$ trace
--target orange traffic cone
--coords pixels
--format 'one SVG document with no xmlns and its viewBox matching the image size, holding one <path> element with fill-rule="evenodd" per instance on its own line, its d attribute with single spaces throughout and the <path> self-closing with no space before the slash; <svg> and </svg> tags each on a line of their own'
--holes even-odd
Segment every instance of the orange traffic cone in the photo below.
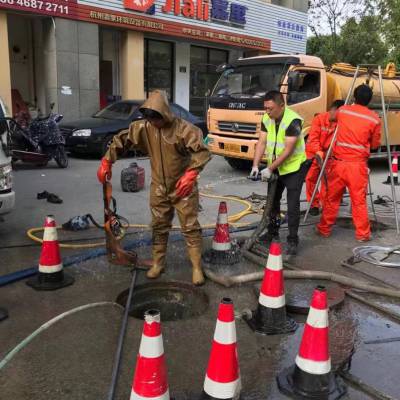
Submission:
<svg viewBox="0 0 400 400">
<path fill-rule="evenodd" d="M 259 333 L 270 335 L 294 332 L 298 326 L 294 320 L 286 315 L 286 307 L 284 287 L 283 267 L 281 245 L 277 242 L 272 242 L 269 251 L 269 255 L 265 269 L 263 282 L 261 287 L 258 307 L 252 314 L 251 319 L 247 318 L 246 321 L 253 330 Z"/>
<path fill-rule="evenodd" d="M 397 153 L 394 153 L 392 163 L 392 172 L 394 183 L 395 185 L 399 185 L 398 176 L 398 157 Z M 389 174 L 386 181 L 382 183 L 385 184 L 391 184 L 391 181 L 390 174 Z"/>
<path fill-rule="evenodd" d="M 213 264 L 231 265 L 240 261 L 240 248 L 236 243 L 232 243 L 230 238 L 228 218 L 227 205 L 225 201 L 220 202 L 216 226 L 211 249 L 207 250 L 203 257 L 206 262 Z"/>
<path fill-rule="evenodd" d="M 170 398 L 167 377 L 167 373 L 164 356 L 164 351 L 160 320 L 160 312 L 157 310 L 150 310 L 145 313 L 144 317 L 145 321 L 134 375 L 130 400 L 142 400 L 146 399 L 161 400 L 169 400 Z"/>
<path fill-rule="evenodd" d="M 228 298 L 224 298 L 219 307 L 216 328 L 204 384 L 204 388 L 201 399 L 210 399 L 214 400 L 225 399 L 235 400 L 240 398 L 241 384 L 238 362 L 234 313 L 234 309 L 232 300 Z"/>
<path fill-rule="evenodd" d="M 48 215 L 45 220 L 42 248 L 39 263 L 38 274 L 34 277 L 28 280 L 26 284 L 37 290 L 54 290 L 59 289 L 74 283 L 74 278 L 64 273 L 62 263 L 57 235 L 57 231 L 55 219 L 52 215 Z"/>
<path fill-rule="evenodd" d="M 298 399 L 318 399 L 335 400 L 340 398 L 347 393 L 347 388 L 339 378 L 331 372 L 331 363 L 329 351 L 329 331 L 328 314 L 327 293 L 325 287 L 319 286 L 314 291 L 309 312 L 300 347 L 299 352 L 296 358 L 295 365 L 285 370 L 278 375 L 277 380 L 278 386 L 281 392 L 291 397 Z"/>
</svg>

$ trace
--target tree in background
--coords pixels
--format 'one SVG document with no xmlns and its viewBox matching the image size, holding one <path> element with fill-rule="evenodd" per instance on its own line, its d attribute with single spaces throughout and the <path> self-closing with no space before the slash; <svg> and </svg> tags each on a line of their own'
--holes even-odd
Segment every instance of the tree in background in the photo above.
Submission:
<svg viewBox="0 0 400 400">
<path fill-rule="evenodd" d="M 384 38 L 389 50 L 389 55 L 388 60 L 396 63 L 399 68 L 400 66 L 400 0 L 371 0 L 371 4 L 376 7 L 380 17 L 380 29 L 381 33 Z"/>
<path fill-rule="evenodd" d="M 370 5 L 369 0 L 311 0 L 309 3 L 309 27 L 314 36 L 318 39 L 322 37 L 321 45 L 327 40 L 331 40 L 329 47 L 335 54 L 338 48 L 339 34 L 341 28 L 349 18 L 364 16 Z"/>
<path fill-rule="evenodd" d="M 321 58 L 327 66 L 337 62 L 345 62 L 355 65 L 363 63 L 376 63 L 382 64 L 387 61 L 389 52 L 387 42 L 382 34 L 382 18 L 375 15 L 378 8 L 375 0 L 354 1 L 334 0 L 311 1 L 310 10 L 309 26 L 313 35 L 307 41 L 307 54 L 315 55 Z M 376 0 L 384 2 L 395 2 L 399 4 L 399 18 L 400 16 L 400 0 Z M 396 31 L 400 40 L 400 32 Z"/>
<path fill-rule="evenodd" d="M 358 23 L 354 18 L 350 18 L 344 25 L 341 30 L 340 37 L 340 41 L 338 54 L 340 58 L 338 61 L 346 62 L 353 65 L 364 64 L 382 64 L 386 63 L 388 54 L 388 48 L 380 32 L 380 17 L 368 15 L 362 17 Z"/>
</svg>

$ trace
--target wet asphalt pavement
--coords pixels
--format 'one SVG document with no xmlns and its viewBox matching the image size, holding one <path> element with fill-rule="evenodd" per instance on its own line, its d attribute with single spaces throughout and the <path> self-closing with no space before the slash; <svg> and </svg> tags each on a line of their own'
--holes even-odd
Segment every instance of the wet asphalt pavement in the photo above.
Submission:
<svg viewBox="0 0 400 400">
<path fill-rule="evenodd" d="M 0 371 L 0 398 L 8 400 L 106 399 L 122 316 L 122 310 L 115 305 L 105 305 L 68 316 L 37 336 Z M 26 238 L 25 231 L 34 226 L 42 226 L 44 215 L 53 213 L 60 224 L 74 216 L 89 212 L 100 221 L 102 216 L 101 189 L 94 177 L 98 160 L 72 159 L 67 171 L 50 166 L 44 169 L 26 167 L 18 169 L 15 174 L 17 208 L 0 226 L 1 275 L 37 265 L 40 248 Z M 8 308 L 11 318 L 0 323 L 0 359 L 43 323 L 66 311 L 85 304 L 97 302 L 115 302 L 119 294 L 128 288 L 131 274 L 129 269 L 110 265 L 103 255 L 69 267 L 64 270 L 75 277 L 74 285 L 56 292 L 35 292 L 21 281 L 0 288 L 0 305 Z M 177 400 L 197 399 L 201 392 L 214 329 L 218 304 L 223 296 L 232 297 L 237 312 L 247 309 L 254 309 L 257 303 L 256 282 L 227 289 L 209 281 L 200 291 L 209 301 L 202 315 L 180 321 L 163 322 L 163 333 L 171 396 Z M 332 360 L 337 359 L 343 349 L 340 339 L 354 344 L 355 352 L 352 359 L 350 372 L 367 384 L 394 398 L 400 398 L 400 385 L 398 381 L 400 349 L 398 342 L 375 344 L 363 343 L 376 339 L 400 337 L 399 321 L 384 315 L 346 296 L 343 305 L 330 312 Z M 244 321 L 237 319 L 238 348 L 244 400 L 287 399 L 277 389 L 275 378 L 279 371 L 293 364 L 301 338 L 305 316 L 295 315 L 300 327 L 294 334 L 263 337 L 253 333 Z M 381 268 L 364 263 L 356 264 L 352 269 L 341 267 L 340 262 L 351 256 L 351 249 L 359 244 L 354 240 L 353 230 L 343 223 L 328 240 L 317 237 L 313 232 L 313 224 L 302 228 L 300 255 L 291 263 L 297 268 L 335 272 L 365 282 L 371 281 L 370 275 L 400 288 L 400 272 L 394 269 Z M 215 157 L 201 177 L 200 185 L 204 192 L 214 195 L 232 194 L 245 197 L 254 192 L 262 194 L 264 187 L 245 180 L 246 173 L 235 172 L 221 159 Z M 114 194 L 118 201 L 119 212 L 135 224 L 149 224 L 147 201 L 149 181 L 148 160 L 139 161 L 146 169 L 146 190 L 136 194 L 120 192 L 119 170 L 131 160 L 122 160 L 114 170 Z M 130 317 L 123 355 L 116 399 L 128 399 L 143 322 Z M 190 281 L 190 269 L 183 244 L 179 239 L 171 242 L 168 252 L 168 268 L 161 281 Z M 372 184 L 374 193 L 390 195 L 390 187 L 380 184 L 387 177 L 383 164 L 377 162 L 373 167 Z M 218 199 L 202 198 L 201 220 L 202 224 L 215 223 Z M 374 233 L 372 243 L 386 245 L 399 243 L 394 229 Z M 65 202 L 56 206 L 36 198 L 36 193 L 46 189 L 61 196 Z M 381 297 L 358 294 L 400 314 L 400 302 Z M 89 241 L 101 240 L 102 233 L 94 229 L 79 235 L 59 232 L 62 238 L 95 238 Z M 149 232 L 132 229 L 124 243 L 134 244 L 137 239 L 149 239 Z M 374 398 L 349 385 L 347 399 L 358 400 Z M 87 254 L 93 250 L 61 250 L 65 258 L 75 254 Z M 229 214 L 243 210 L 243 204 L 228 202 Z M 146 245 L 136 250 L 141 257 L 149 256 L 150 248 Z M 298 281 L 286 281 L 287 292 L 295 291 Z M 243 270 L 260 269 L 242 260 Z M 140 271 L 137 285 L 148 282 Z M 260 217 L 250 216 L 240 222 L 254 222 Z M 234 237 L 244 237 L 250 232 L 242 232 Z M 393 225 L 394 219 L 384 219 L 387 224 Z M 348 207 L 342 207 L 342 216 L 348 212 Z M 377 211 L 388 216 L 381 206 Z M 211 245 L 208 237 L 205 246 Z"/>
</svg>

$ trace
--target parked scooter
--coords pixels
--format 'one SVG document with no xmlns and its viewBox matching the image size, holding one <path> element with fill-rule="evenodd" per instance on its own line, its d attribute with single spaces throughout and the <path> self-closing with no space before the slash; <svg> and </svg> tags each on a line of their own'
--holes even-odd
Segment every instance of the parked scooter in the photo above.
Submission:
<svg viewBox="0 0 400 400">
<path fill-rule="evenodd" d="M 12 144 L 12 156 L 13 162 L 20 160 L 24 162 L 32 163 L 36 165 L 45 166 L 53 158 L 61 169 L 68 167 L 68 159 L 65 148 L 65 138 L 61 133 L 58 125 L 64 116 L 51 112 L 50 115 L 44 118 L 37 117 L 30 123 L 28 128 L 24 129 L 16 120 L 8 117 L 10 133 Z M 54 105 L 52 104 L 51 110 Z"/>
</svg>

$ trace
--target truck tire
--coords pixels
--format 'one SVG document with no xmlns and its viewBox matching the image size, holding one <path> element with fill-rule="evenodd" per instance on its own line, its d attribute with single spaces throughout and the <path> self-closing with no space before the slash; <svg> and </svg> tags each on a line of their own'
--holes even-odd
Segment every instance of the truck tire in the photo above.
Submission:
<svg viewBox="0 0 400 400">
<path fill-rule="evenodd" d="M 235 158 L 225 157 L 226 160 L 233 169 L 244 171 L 250 171 L 252 167 L 252 161 L 248 160 L 240 159 Z"/>
</svg>

